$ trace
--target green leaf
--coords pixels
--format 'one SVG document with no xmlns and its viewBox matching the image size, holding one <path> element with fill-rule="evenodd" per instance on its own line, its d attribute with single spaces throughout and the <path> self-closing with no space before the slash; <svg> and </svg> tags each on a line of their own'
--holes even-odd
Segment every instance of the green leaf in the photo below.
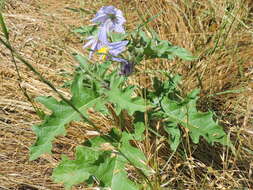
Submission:
<svg viewBox="0 0 253 190">
<path fill-rule="evenodd" d="M 166 53 L 166 52 L 169 48 L 170 46 L 171 48 L 171 44 L 169 44 L 166 40 L 165 42 L 164 40 L 160 42 L 156 47 L 158 57 L 162 57 L 162 55 Z"/>
<path fill-rule="evenodd" d="M 122 87 L 124 79 L 121 75 L 119 77 L 117 73 L 113 73 L 110 78 L 110 84 L 109 89 L 105 89 L 103 93 L 107 96 L 107 100 L 112 103 L 113 103 L 116 109 L 116 114 L 119 115 L 122 110 L 127 110 L 130 115 L 131 115 L 136 111 L 145 112 L 147 105 L 145 105 L 145 100 L 139 97 L 132 97 L 134 93 L 134 86 L 125 87 L 127 88 Z"/>
<path fill-rule="evenodd" d="M 141 38 L 141 42 L 143 42 L 147 44 L 150 43 L 151 39 L 148 37 L 144 31 L 140 30 L 138 33 Z"/>
<path fill-rule="evenodd" d="M 183 48 L 176 46 L 172 45 L 169 41 L 159 39 L 159 37 L 153 31 L 152 38 L 148 37 L 144 31 L 139 31 L 139 35 L 140 39 L 139 41 L 133 41 L 133 46 L 135 50 L 135 52 L 142 52 L 145 56 L 147 59 L 162 58 L 169 59 L 173 59 L 176 57 L 178 57 L 182 59 L 187 61 L 191 61 L 196 59 L 196 57 L 192 56 L 190 52 Z M 142 58 L 144 58 L 144 56 L 142 55 L 138 55 Z"/>
<path fill-rule="evenodd" d="M 122 146 L 120 149 L 124 155 L 130 161 L 133 166 L 139 169 L 147 176 L 148 176 L 155 172 L 149 167 L 147 166 L 147 162 L 146 158 L 144 154 L 141 150 L 137 148 L 132 146 L 129 142 L 124 142 L 123 141 Z"/>
<path fill-rule="evenodd" d="M 135 129 L 134 133 L 132 133 L 122 132 L 121 145 L 119 149 L 124 155 L 131 163 L 134 166 L 139 169 L 147 176 L 151 175 L 153 172 L 153 170 L 149 167 L 147 165 L 147 160 L 143 152 L 139 149 L 133 146 L 128 142 L 132 140 L 136 141 L 143 140 L 143 134 L 145 130 L 145 126 L 144 123 L 140 122 L 139 122 L 135 124 Z"/>
<path fill-rule="evenodd" d="M 99 157 L 102 152 L 83 146 L 79 146 L 76 150 L 76 158 L 75 160 L 71 160 L 69 159 L 65 156 L 62 157 L 62 160 L 60 164 L 54 170 L 52 176 L 55 181 L 59 183 L 64 183 L 66 189 L 70 189 L 74 185 L 79 184 L 89 179 L 92 174 L 94 174 L 98 167 L 96 163 L 99 158 Z"/>
<path fill-rule="evenodd" d="M 207 112 L 205 113 L 197 111 L 196 106 L 197 95 L 197 91 L 193 91 L 184 101 L 179 102 L 169 99 L 168 97 L 164 97 L 161 103 L 162 108 L 165 113 L 165 115 L 169 120 L 175 124 L 178 124 L 189 129 L 190 137 L 194 143 L 199 143 L 199 138 L 202 136 L 207 142 L 211 143 L 218 142 L 224 145 L 232 146 L 232 145 L 226 134 L 221 126 L 216 123 L 213 119 L 213 116 L 211 112 Z"/>
<path fill-rule="evenodd" d="M 99 166 L 96 172 L 95 171 L 95 176 L 101 181 L 104 187 L 109 187 L 113 190 L 139 190 L 138 185 L 128 179 L 127 174 L 125 170 L 125 166 L 127 162 L 125 158 L 119 154 L 115 154 L 110 157 L 107 157 L 103 163 L 99 165 Z"/>
<path fill-rule="evenodd" d="M 93 175 L 99 183 L 99 186 L 104 187 L 110 188 L 113 190 L 140 190 L 140 185 L 130 180 L 128 177 L 126 169 L 127 164 L 131 164 L 141 170 L 145 174 L 150 174 L 154 172 L 147 166 L 147 161 L 144 154 L 138 149 L 132 146 L 129 141 L 133 139 L 135 135 L 141 135 L 141 130 L 143 134 L 143 124 L 137 123 L 139 129 L 136 128 L 134 133 L 130 134 L 124 132 L 121 136 L 118 131 L 114 129 L 111 130 L 108 135 L 102 136 L 98 136 L 88 140 L 81 146 L 77 147 L 76 152 L 76 160 L 70 160 L 64 156 L 63 157 L 61 162 L 56 169 L 54 169 L 53 175 L 53 179 L 57 182 L 64 183 L 65 187 L 69 189 L 74 185 L 81 183 L 85 181 L 88 182 Z"/>
<path fill-rule="evenodd" d="M 36 133 L 37 137 L 36 143 L 30 148 L 30 160 L 36 159 L 42 154 L 47 153 L 51 153 L 52 146 L 52 142 L 56 136 L 62 135 L 66 135 L 65 129 L 65 125 L 72 121 L 78 121 L 81 119 L 79 114 L 73 108 L 63 101 L 58 101 L 52 97 L 38 97 L 37 100 L 51 110 L 53 114 L 46 116 L 45 121 L 41 124 L 33 127 L 34 132 Z M 72 85 L 71 91 L 73 95 L 71 99 L 71 103 L 77 108 L 78 108 L 81 113 L 88 117 L 87 112 L 88 108 L 92 108 L 99 111 L 104 106 L 104 102 L 102 98 L 95 94 L 92 89 L 83 87 L 83 78 L 81 75 L 77 75 Z"/>
<path fill-rule="evenodd" d="M 115 152 L 103 150 L 103 147 L 110 144 L 110 140 L 100 136 L 89 140 L 89 147 L 85 146 L 78 146 L 76 154 L 76 160 L 70 160 L 63 156 L 62 160 L 58 167 L 54 170 L 53 175 L 53 179 L 57 182 L 64 183 L 66 189 L 70 189 L 74 185 L 81 183 L 88 180 L 91 176 L 95 176 L 99 182 L 101 187 L 109 187 L 113 190 L 119 190 L 117 189 L 128 190 L 138 190 L 138 185 L 128 179 L 127 174 L 125 167 L 128 162 L 128 160 L 123 156 L 119 153 L 115 151 Z"/>
<path fill-rule="evenodd" d="M 177 125 L 169 123 L 169 125 L 168 123 L 165 127 L 165 131 L 170 135 L 169 141 L 170 147 L 172 151 L 176 151 L 181 141 L 181 133 L 179 127 Z"/>
<path fill-rule="evenodd" d="M 98 25 L 94 25 L 92 26 L 84 26 L 74 29 L 73 32 L 78 33 L 82 35 L 92 35 L 96 33 L 98 29 L 97 26 Z"/>
<path fill-rule="evenodd" d="M 195 60 L 197 57 L 192 56 L 191 53 L 184 48 L 182 48 L 177 46 L 174 46 L 167 48 L 165 52 L 162 56 L 163 58 L 164 54 L 173 55 L 171 56 L 176 56 L 182 59 L 182 60 L 191 61 Z"/>
<path fill-rule="evenodd" d="M 117 144 L 113 143 L 115 148 L 116 146 L 120 152 L 117 152 L 117 150 L 107 157 L 99 167 L 95 175 L 102 182 L 103 186 L 111 187 L 111 188 L 116 190 L 119 189 L 139 189 L 136 184 L 132 182 L 127 178 L 127 174 L 125 170 L 125 165 L 130 164 L 142 171 L 147 176 L 154 172 L 147 166 L 147 160 L 143 152 L 129 143 L 130 140 L 138 140 L 134 138 L 138 135 L 138 138 L 142 138 L 144 130 L 144 125 L 145 124 L 141 123 L 136 124 L 135 132 L 131 133 L 123 132 L 120 140 Z M 105 144 L 105 140 L 100 137 L 96 137 L 95 139 L 90 141 L 92 146 L 101 146 L 101 144 Z M 113 130 L 109 133 L 113 136 L 118 136 Z M 112 143 L 112 140 L 107 142 Z"/>
<path fill-rule="evenodd" d="M 138 122 L 134 124 L 135 130 L 133 136 L 132 134 L 133 138 L 130 139 L 140 141 L 144 140 L 144 138 L 145 124 L 142 122 Z"/>
</svg>

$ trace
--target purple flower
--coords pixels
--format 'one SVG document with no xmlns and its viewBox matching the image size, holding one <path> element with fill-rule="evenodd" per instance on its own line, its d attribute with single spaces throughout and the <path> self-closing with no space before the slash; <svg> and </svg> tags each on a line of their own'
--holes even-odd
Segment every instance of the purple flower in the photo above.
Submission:
<svg viewBox="0 0 253 190">
<path fill-rule="evenodd" d="M 124 33 L 125 31 L 123 27 L 123 25 L 126 21 L 121 11 L 113 6 L 104 6 L 98 11 L 95 17 L 95 18 L 92 19 L 92 22 L 96 23 L 100 23 L 101 25 L 102 30 L 106 31 L 106 33 L 112 31 L 118 32 L 120 33 Z"/>
<path fill-rule="evenodd" d="M 90 48 L 91 50 L 89 56 L 89 58 L 91 58 L 94 52 L 98 51 L 100 49 L 108 43 L 106 35 L 102 35 L 102 33 L 99 37 L 99 35 L 95 36 L 90 36 L 87 38 L 88 42 L 83 46 L 83 48 L 87 48 L 87 47 L 91 46 Z"/>
<path fill-rule="evenodd" d="M 117 57 L 113 57 L 112 60 L 115 61 L 120 62 L 121 64 L 120 70 L 119 74 L 124 76 L 126 77 L 132 74 L 134 70 L 134 64 L 131 62 L 125 59 Z"/>
<path fill-rule="evenodd" d="M 134 70 L 134 64 L 131 62 L 126 62 L 128 63 L 123 63 L 121 64 L 120 73 L 118 74 L 125 76 L 126 77 L 132 74 Z"/>
<path fill-rule="evenodd" d="M 128 43 L 128 41 L 126 40 L 122 41 L 109 43 L 107 44 L 109 49 L 109 54 L 113 56 L 117 56 L 124 51 L 125 51 L 126 47 L 126 46 Z"/>
<path fill-rule="evenodd" d="M 125 51 L 126 47 L 126 46 L 128 42 L 127 40 L 123 41 L 109 43 L 106 39 L 102 41 L 97 37 L 95 36 L 91 36 L 86 39 L 90 40 L 83 46 L 83 48 L 87 48 L 87 47 L 91 46 L 91 51 L 89 57 L 90 59 L 94 52 L 97 52 L 103 54 L 102 59 L 105 59 L 109 57 L 117 56 L 124 51 Z"/>
<path fill-rule="evenodd" d="M 99 53 L 104 54 L 101 56 L 102 60 L 106 60 L 107 59 L 115 57 L 113 56 L 118 56 L 118 54 L 123 53 L 121 52 L 125 51 L 126 47 L 125 46 L 127 45 L 128 41 L 120 41 L 118 42 L 106 43 L 103 47 L 96 51 Z"/>
<path fill-rule="evenodd" d="M 103 6 L 97 13 L 94 19 L 91 20 L 95 23 L 99 23 L 100 24 L 98 32 L 95 36 L 91 36 L 87 38 L 88 42 L 82 47 L 86 48 L 90 46 L 91 46 L 91 51 L 89 57 L 90 57 L 90 59 L 94 52 L 105 54 L 101 57 L 104 59 L 108 58 L 110 56 L 112 57 L 117 56 L 126 49 L 126 44 L 127 46 L 128 41 L 110 42 L 108 41 L 107 37 L 107 33 L 112 31 L 119 32 L 125 32 L 123 27 L 123 23 L 126 21 L 121 11 L 113 6 Z"/>
</svg>

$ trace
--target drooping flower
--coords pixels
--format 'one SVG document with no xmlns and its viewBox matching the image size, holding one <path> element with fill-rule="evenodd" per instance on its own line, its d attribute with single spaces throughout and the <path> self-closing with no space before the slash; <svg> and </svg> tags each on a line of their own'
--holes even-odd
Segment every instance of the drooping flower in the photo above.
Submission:
<svg viewBox="0 0 253 190">
<path fill-rule="evenodd" d="M 122 33 L 126 32 L 125 31 L 123 25 L 126 21 L 121 10 L 118 9 L 113 6 L 103 6 L 97 13 L 95 17 L 95 18 L 92 19 L 92 22 L 96 23 L 100 23 L 102 30 L 104 30 L 107 32 L 105 33 L 112 31 Z"/>
<path fill-rule="evenodd" d="M 126 77 L 130 75 L 134 72 L 134 64 L 131 62 L 125 59 L 117 57 L 113 57 L 112 60 L 118 62 L 122 63 L 121 64 L 120 70 L 119 74 L 124 76 Z"/>
<path fill-rule="evenodd" d="M 126 61 L 128 62 L 121 63 L 120 71 L 119 74 L 124 76 L 126 77 L 130 75 L 134 72 L 134 64 L 132 62 Z"/>
<path fill-rule="evenodd" d="M 120 73 L 118 74 L 125 76 L 126 77 L 132 74 L 134 70 L 134 64 L 131 62 L 126 62 L 128 63 L 123 63 L 121 64 Z"/>
</svg>

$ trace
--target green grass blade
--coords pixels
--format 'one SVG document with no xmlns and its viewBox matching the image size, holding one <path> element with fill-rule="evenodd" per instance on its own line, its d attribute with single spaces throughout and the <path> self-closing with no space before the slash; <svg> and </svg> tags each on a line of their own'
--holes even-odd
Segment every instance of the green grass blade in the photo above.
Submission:
<svg viewBox="0 0 253 190">
<path fill-rule="evenodd" d="M 3 32 L 6 39 L 9 40 L 9 35 L 7 27 L 6 27 L 2 13 L 1 11 L 0 13 L 0 24 Z"/>
</svg>

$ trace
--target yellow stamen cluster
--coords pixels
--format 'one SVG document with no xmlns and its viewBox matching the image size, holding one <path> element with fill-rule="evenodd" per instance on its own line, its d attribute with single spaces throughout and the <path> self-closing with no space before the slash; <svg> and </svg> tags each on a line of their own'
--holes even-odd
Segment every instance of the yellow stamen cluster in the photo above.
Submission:
<svg viewBox="0 0 253 190">
<path fill-rule="evenodd" d="M 109 48 L 107 47 L 103 47 L 96 52 L 103 54 L 102 57 L 103 62 L 105 60 L 107 55 L 109 51 Z"/>
</svg>

